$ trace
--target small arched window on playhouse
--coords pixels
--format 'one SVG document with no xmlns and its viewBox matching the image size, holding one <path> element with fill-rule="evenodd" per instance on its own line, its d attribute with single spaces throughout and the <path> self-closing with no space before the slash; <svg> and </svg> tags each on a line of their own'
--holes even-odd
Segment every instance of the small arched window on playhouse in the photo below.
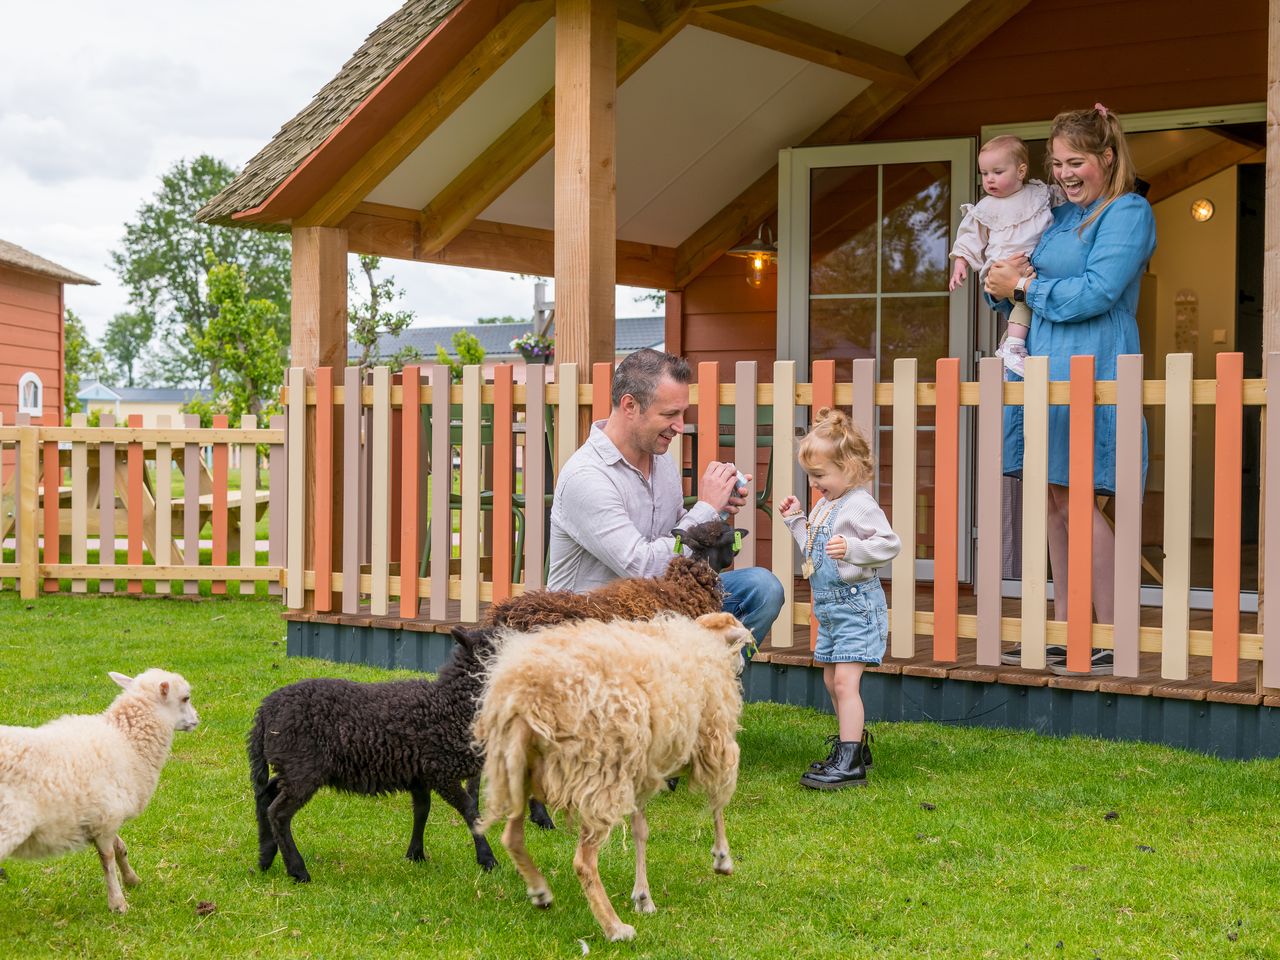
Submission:
<svg viewBox="0 0 1280 960">
<path fill-rule="evenodd" d="M 21 376 L 18 385 L 18 412 L 38 416 L 43 416 L 43 385 L 41 379 L 36 373 L 28 371 Z"/>
</svg>

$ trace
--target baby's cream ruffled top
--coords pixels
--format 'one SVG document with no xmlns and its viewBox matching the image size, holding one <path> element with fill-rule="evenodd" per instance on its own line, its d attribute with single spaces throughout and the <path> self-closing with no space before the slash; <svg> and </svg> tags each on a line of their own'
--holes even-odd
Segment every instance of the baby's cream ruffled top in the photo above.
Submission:
<svg viewBox="0 0 1280 960">
<path fill-rule="evenodd" d="M 1026 182 L 1017 193 L 1007 197 L 984 196 L 977 204 L 964 204 L 961 208 L 963 216 L 950 257 L 962 257 L 984 278 L 992 263 L 1022 253 L 1031 254 L 1044 231 L 1054 222 L 1051 209 L 1061 201 L 1046 183 L 1033 179 Z"/>
</svg>

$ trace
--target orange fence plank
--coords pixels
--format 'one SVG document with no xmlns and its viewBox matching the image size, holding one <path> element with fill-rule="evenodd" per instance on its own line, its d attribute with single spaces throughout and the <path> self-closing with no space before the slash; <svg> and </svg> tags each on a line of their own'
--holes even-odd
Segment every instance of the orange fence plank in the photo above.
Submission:
<svg viewBox="0 0 1280 960">
<path fill-rule="evenodd" d="M 611 384 L 614 366 L 609 362 L 597 362 L 592 365 L 592 420 L 597 421 L 608 418 L 611 411 Z"/>
<path fill-rule="evenodd" d="M 812 407 L 810 424 L 816 419 L 817 412 L 824 407 L 835 407 L 835 360 L 819 360 L 812 363 Z M 810 650 L 815 650 L 818 634 L 818 624 L 811 610 L 809 626 L 810 630 Z M 810 508 L 820 496 L 816 488 L 811 487 L 809 501 Z"/>
<path fill-rule="evenodd" d="M 333 607 L 332 575 L 333 567 L 333 463 L 334 371 L 331 366 L 321 366 L 315 370 L 316 400 L 316 448 L 314 512 L 314 562 L 315 578 L 314 603 L 316 612 L 330 612 Z"/>
<path fill-rule="evenodd" d="M 213 474 L 212 511 L 211 523 L 213 536 L 212 553 L 212 565 L 225 567 L 228 563 L 228 495 L 229 477 L 228 446 L 224 443 L 212 444 Z M 211 581 L 211 594 L 225 594 L 227 586 L 224 580 Z M 213 427 L 226 429 L 229 424 L 227 415 L 213 415 Z"/>
<path fill-rule="evenodd" d="M 514 561 L 513 525 L 514 461 L 514 367 L 509 364 L 501 364 L 494 368 L 493 461 L 493 591 L 492 600 L 496 602 L 510 598 Z M 599 363 L 594 365 L 594 374 L 597 379 L 608 374 L 609 364 Z M 593 382 L 593 398 L 600 386 Z M 593 409 L 593 418 L 601 419 Z"/>
<path fill-rule="evenodd" d="M 59 516 L 61 475 L 59 460 L 58 442 L 52 441 L 43 443 L 43 458 L 44 515 L 44 563 L 55 564 L 59 562 L 60 528 Z M 54 577 L 44 578 L 43 586 L 44 592 L 58 592 L 58 579 Z M 45 418 L 48 426 L 61 426 L 56 416 L 50 415 Z"/>
<path fill-rule="evenodd" d="M 126 461 L 127 465 L 127 494 L 129 506 L 127 513 L 127 555 L 129 564 L 143 564 L 143 528 L 145 487 L 144 480 L 144 453 L 142 442 L 130 442 L 127 447 Z M 127 593 L 139 595 L 142 591 L 142 580 L 132 579 L 127 582 Z M 144 424 L 142 414 L 129 414 L 128 425 L 136 429 Z"/>
<path fill-rule="evenodd" d="M 420 368 L 416 365 L 405 366 L 402 373 L 403 405 L 400 421 L 401 432 L 400 535 L 400 617 L 416 618 L 418 614 L 419 516 L 420 497 L 419 492 L 421 461 L 420 436 L 421 405 L 419 400 Z"/>
<path fill-rule="evenodd" d="M 1094 356 L 1072 356 L 1070 363 L 1068 537 L 1068 592 L 1067 605 L 1068 621 L 1067 668 L 1072 671 L 1089 672 L 1091 655 L 1093 540 L 1092 535 L 1094 504 Z M 1063 586 L 1055 582 L 1055 607 L 1060 607 L 1059 591 Z"/>
<path fill-rule="evenodd" d="M 719 410 L 718 403 L 720 380 L 718 361 L 703 361 L 698 364 L 698 393 L 699 399 L 696 426 L 698 461 L 696 465 L 695 482 L 700 482 L 711 462 L 719 460 Z"/>
<path fill-rule="evenodd" d="M 1241 497 L 1243 406 L 1243 353 L 1218 353 L 1216 362 L 1217 392 L 1215 412 L 1215 465 L 1212 632 L 1213 636 L 1212 679 L 1216 682 L 1235 683 L 1239 680 Z"/>
<path fill-rule="evenodd" d="M 958 614 L 959 412 L 959 360 L 955 358 L 939 358 L 936 363 L 935 492 L 934 630 L 933 655 L 936 661 L 953 662 L 957 659 Z"/>
</svg>

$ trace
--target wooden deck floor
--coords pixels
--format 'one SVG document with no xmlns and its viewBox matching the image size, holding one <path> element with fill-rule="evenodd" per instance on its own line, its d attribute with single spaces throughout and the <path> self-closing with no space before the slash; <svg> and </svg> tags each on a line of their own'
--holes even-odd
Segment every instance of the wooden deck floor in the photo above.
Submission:
<svg viewBox="0 0 1280 960">
<path fill-rule="evenodd" d="M 975 640 L 959 639 L 956 662 L 938 662 L 931 657 L 932 638 L 918 635 L 916 642 L 917 656 L 907 660 L 887 658 L 881 666 L 868 668 L 874 672 L 1023 686 L 1044 686 L 1062 689 L 1254 705 L 1280 706 L 1280 695 L 1262 694 L 1257 678 L 1258 664 L 1245 660 L 1240 667 L 1241 680 L 1235 684 L 1214 683 L 1210 678 L 1210 658 L 1191 656 L 1188 681 L 1165 681 L 1160 675 L 1160 654 L 1144 653 L 1140 656 L 1141 674 L 1137 677 L 1092 676 L 1060 677 L 1048 671 L 1033 671 L 1014 666 L 978 666 Z M 446 633 L 461 622 L 459 601 L 449 601 L 446 619 L 375 617 L 365 608 L 358 614 L 326 614 L 285 611 L 285 620 L 343 625 L 347 627 Z M 755 661 L 782 665 L 812 667 L 807 626 L 796 627 L 793 647 L 776 647 L 770 638 L 760 649 Z M 1211 615 L 1209 611 L 1191 611 L 1192 629 L 1211 629 Z M 916 604 L 918 610 L 932 610 L 932 592 L 926 587 L 920 590 Z M 974 613 L 976 609 L 973 593 L 966 591 L 960 597 L 960 613 Z M 1160 608 L 1143 608 L 1143 625 L 1159 625 L 1161 614 Z M 1019 617 L 1020 600 L 1005 599 L 1004 616 Z M 1250 633 L 1256 629 L 1256 614 L 1242 614 L 1241 631 Z"/>
</svg>

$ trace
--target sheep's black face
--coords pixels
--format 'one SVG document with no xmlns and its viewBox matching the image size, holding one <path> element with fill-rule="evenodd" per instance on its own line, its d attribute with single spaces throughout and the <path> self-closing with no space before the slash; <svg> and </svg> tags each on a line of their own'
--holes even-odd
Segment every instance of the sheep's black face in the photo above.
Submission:
<svg viewBox="0 0 1280 960">
<path fill-rule="evenodd" d="M 468 629 L 458 625 L 451 631 L 457 645 L 455 657 L 478 660 L 484 658 L 493 651 L 495 632 L 492 628 Z"/>
<path fill-rule="evenodd" d="M 688 556 L 692 559 L 702 559 L 717 573 L 732 566 L 736 553 L 735 543 L 740 546 L 742 538 L 748 535 L 748 531 L 740 529 L 735 530 L 730 523 L 720 519 L 716 519 L 692 527 L 687 530 L 672 530 L 672 536 L 679 536 Z"/>
</svg>

